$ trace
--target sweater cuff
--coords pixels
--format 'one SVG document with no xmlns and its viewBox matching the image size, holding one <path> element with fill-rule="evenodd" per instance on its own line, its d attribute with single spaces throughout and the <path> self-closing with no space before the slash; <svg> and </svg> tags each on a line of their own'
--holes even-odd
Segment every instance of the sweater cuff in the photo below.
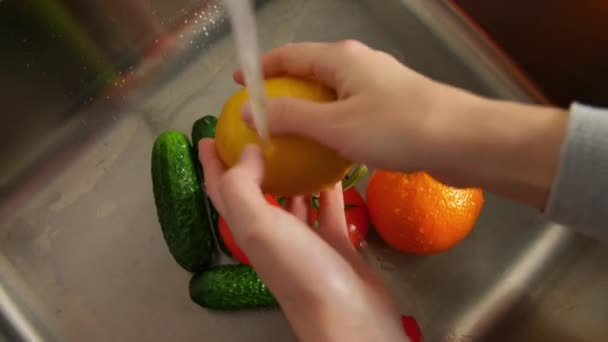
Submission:
<svg viewBox="0 0 608 342">
<path fill-rule="evenodd" d="M 608 231 L 606 223 L 608 222 L 608 110 L 596 108 L 575 103 L 571 107 L 567 132 L 561 150 L 559 166 L 544 214 L 547 219 L 570 227 L 588 235 L 608 241 Z"/>
</svg>

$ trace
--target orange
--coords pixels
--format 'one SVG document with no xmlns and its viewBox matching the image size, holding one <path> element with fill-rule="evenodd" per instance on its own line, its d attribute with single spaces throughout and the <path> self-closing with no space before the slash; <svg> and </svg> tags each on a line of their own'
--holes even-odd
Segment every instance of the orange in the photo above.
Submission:
<svg viewBox="0 0 608 342">
<path fill-rule="evenodd" d="M 266 144 L 261 144 L 257 132 L 247 127 L 241 116 L 241 110 L 248 97 L 246 88 L 242 88 L 227 100 L 219 117 L 216 129 L 216 145 L 219 156 L 229 168 L 238 161 L 245 146 L 249 144 L 256 144 L 261 146 L 265 156 L 265 171 L 262 189 L 265 193 L 283 196 L 290 196 L 315 193 L 333 185 L 342 179 L 351 167 L 352 163 L 332 150 L 309 139 L 293 135 L 271 137 Z M 265 79 L 265 90 L 268 97 L 273 98 L 290 96 L 318 102 L 330 102 L 336 99 L 335 93 L 330 89 L 316 82 L 300 79 L 284 77 Z"/>
<path fill-rule="evenodd" d="M 433 179 L 428 173 L 420 172 L 408 174 L 381 170 L 376 170 L 371 177 L 367 189 L 367 195 L 368 207 L 372 222 L 383 240 L 392 247 L 400 251 L 418 254 L 430 254 L 444 251 L 454 246 L 464 239 L 472 229 L 481 211 L 484 201 L 483 192 L 479 189 L 471 188 L 463 189 L 447 186 Z"/>
</svg>

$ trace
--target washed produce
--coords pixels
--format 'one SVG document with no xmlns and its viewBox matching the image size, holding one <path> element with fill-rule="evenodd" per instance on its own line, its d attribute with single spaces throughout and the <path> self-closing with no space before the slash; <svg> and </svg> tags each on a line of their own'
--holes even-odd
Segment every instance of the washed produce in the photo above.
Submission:
<svg viewBox="0 0 608 342">
<path fill-rule="evenodd" d="M 370 225 L 370 220 L 368 210 L 365 201 L 358 191 L 354 188 L 350 188 L 344 192 L 343 197 L 344 195 L 345 214 L 349 239 L 355 248 L 359 248 L 363 245 L 368 233 Z M 311 221 L 316 223 L 318 211 L 314 209 L 311 213 Z"/>
<path fill-rule="evenodd" d="M 261 144 L 257 133 L 246 125 L 242 118 L 241 111 L 248 97 L 246 88 L 242 88 L 226 101 L 218 121 L 216 133 L 216 144 L 219 155 L 226 165 L 232 167 L 238 161 L 245 146 L 249 144 L 258 144 L 262 147 L 265 158 L 265 172 L 262 187 L 263 192 L 279 196 L 288 196 L 310 194 L 323 190 L 341 180 L 352 166 L 351 162 L 341 156 L 335 151 L 306 138 L 293 135 L 278 136 L 272 137 L 265 144 Z M 336 99 L 335 92 L 314 81 L 284 77 L 265 79 L 265 88 L 268 98 L 286 97 L 290 96 L 318 102 L 330 102 Z"/>
<path fill-rule="evenodd" d="M 462 189 L 448 186 L 436 181 L 426 172 L 405 173 L 377 170 L 372 175 L 367 186 L 367 203 L 372 222 L 379 234 L 388 245 L 400 251 L 418 254 L 428 254 L 442 252 L 454 246 L 467 236 L 476 222 L 484 203 L 483 192 L 479 189 Z"/>
<path fill-rule="evenodd" d="M 208 309 L 221 310 L 231 310 L 265 308 L 277 307 L 278 305 L 274 297 L 255 272 L 250 266 L 241 264 L 242 265 L 225 265 L 215 266 L 207 270 L 197 274 L 191 279 L 189 289 L 191 299 L 196 303 Z"/>
<path fill-rule="evenodd" d="M 163 236 L 172 255 L 179 265 L 188 271 L 195 272 L 201 270 L 212 261 L 215 249 L 210 223 L 204 208 L 204 197 L 201 191 L 198 167 L 192 146 L 187 136 L 180 132 L 171 130 L 164 132 L 158 136 L 153 145 L 151 169 L 154 195 L 158 219 L 162 229 Z"/>
<path fill-rule="evenodd" d="M 194 122 L 191 131 L 192 140 L 195 152 L 197 168 L 198 169 L 201 182 L 202 193 L 208 205 L 209 212 L 208 213 L 219 247 L 225 253 L 229 254 L 228 250 L 219 237 L 217 230 L 219 215 L 213 203 L 206 194 L 204 174 L 198 158 L 198 144 L 201 139 L 206 138 L 215 138 L 216 127 L 217 123 L 217 118 L 212 115 L 205 115 Z"/>
<path fill-rule="evenodd" d="M 402 325 L 406 334 L 410 338 L 410 342 L 423 342 L 424 340 L 421 330 L 419 326 L 414 317 L 410 316 L 402 316 L 401 319 Z"/>
<path fill-rule="evenodd" d="M 193 123 L 191 131 L 191 135 L 192 141 L 195 151 L 199 150 L 198 149 L 198 143 L 201 139 L 206 138 L 215 138 L 216 134 L 216 129 L 218 118 L 212 115 L 205 115 Z M 197 160 L 198 162 L 198 155 Z"/>
</svg>

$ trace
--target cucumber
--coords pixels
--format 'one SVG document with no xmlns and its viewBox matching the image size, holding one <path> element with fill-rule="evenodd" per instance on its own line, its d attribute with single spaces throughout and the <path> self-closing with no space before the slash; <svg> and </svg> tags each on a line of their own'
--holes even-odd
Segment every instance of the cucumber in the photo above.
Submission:
<svg viewBox="0 0 608 342">
<path fill-rule="evenodd" d="M 218 119 L 212 115 L 207 115 L 195 121 L 192 127 L 191 136 L 192 140 L 195 150 L 199 149 L 198 148 L 198 143 L 201 139 L 206 138 L 215 138 L 216 132 L 216 127 Z"/>
<path fill-rule="evenodd" d="M 222 265 L 213 267 L 196 275 L 191 279 L 189 289 L 191 299 L 196 303 L 205 308 L 217 310 L 230 310 L 271 308 L 278 307 L 277 301 L 253 269 L 247 265 L 239 264 L 241 265 Z"/>
<path fill-rule="evenodd" d="M 192 127 L 191 134 L 192 141 L 197 155 L 198 143 L 202 138 L 215 138 L 216 127 L 217 123 L 217 118 L 212 115 L 207 115 L 195 121 Z M 231 256 L 231 254 L 229 250 L 222 240 L 218 230 L 218 226 L 219 214 L 216 209 L 211 200 L 207 197 L 207 200 L 209 204 L 209 210 L 216 240 L 220 248 L 226 255 Z M 198 167 L 200 172 L 200 177 L 203 184 L 203 190 L 204 188 L 204 175 L 199 163 Z"/>
<path fill-rule="evenodd" d="M 153 148 L 151 169 L 154 195 L 158 219 L 162 229 L 163 236 L 173 257 L 180 266 L 191 272 L 196 272 L 201 270 L 211 263 L 215 250 L 211 229 L 204 205 L 204 198 L 200 188 L 200 182 L 197 167 L 198 163 L 193 153 L 193 149 L 186 135 L 178 131 L 165 131 L 156 138 Z"/>
</svg>

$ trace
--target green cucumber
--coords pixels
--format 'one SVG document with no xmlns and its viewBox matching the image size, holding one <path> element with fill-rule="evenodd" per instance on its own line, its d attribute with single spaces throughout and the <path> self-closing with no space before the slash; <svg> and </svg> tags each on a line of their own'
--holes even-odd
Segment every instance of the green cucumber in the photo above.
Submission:
<svg viewBox="0 0 608 342">
<path fill-rule="evenodd" d="M 195 272 L 200 271 L 211 263 L 215 252 L 212 233 L 204 206 L 204 198 L 200 188 L 199 174 L 197 170 L 198 162 L 194 155 L 192 146 L 186 135 L 178 131 L 165 131 L 156 138 L 153 148 L 151 169 L 154 195 L 158 218 L 161 226 L 164 238 L 172 255 L 178 264 L 188 271 Z"/>
<path fill-rule="evenodd" d="M 213 267 L 194 276 L 191 280 L 189 286 L 190 296 L 193 301 L 203 307 L 216 310 L 229 310 L 250 309 L 273 308 L 278 307 L 277 301 L 253 269 L 247 265 L 239 264 L 241 265 L 222 265 Z"/>
<path fill-rule="evenodd" d="M 199 141 L 204 138 L 215 138 L 216 127 L 218 119 L 212 115 L 207 115 L 195 121 L 192 127 L 191 136 L 196 152 L 197 150 Z M 220 249 L 227 255 L 232 256 L 229 250 L 222 240 L 218 230 L 218 226 L 219 214 L 216 209 L 211 200 L 207 198 L 209 205 L 209 209 L 213 226 L 215 237 Z M 200 176 L 203 183 L 203 190 L 204 188 L 204 175 L 199 165 Z"/>
<path fill-rule="evenodd" d="M 216 131 L 216 127 L 218 119 L 212 115 L 206 115 L 201 118 L 195 121 L 192 127 L 191 136 L 193 144 L 197 151 L 199 141 L 204 138 L 215 138 Z"/>
</svg>

